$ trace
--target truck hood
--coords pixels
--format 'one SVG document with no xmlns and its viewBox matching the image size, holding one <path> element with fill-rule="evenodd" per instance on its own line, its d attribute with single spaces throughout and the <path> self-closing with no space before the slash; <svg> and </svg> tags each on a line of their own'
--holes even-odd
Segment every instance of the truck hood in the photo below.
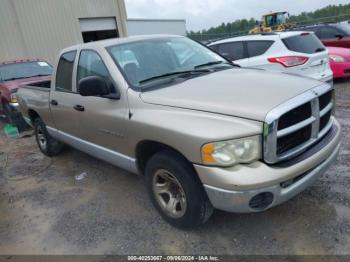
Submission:
<svg viewBox="0 0 350 262">
<path fill-rule="evenodd" d="M 221 71 L 190 79 L 179 84 L 150 91 L 145 91 L 141 93 L 140 98 L 146 103 L 196 110 L 228 115 L 255 120 L 264 121 L 267 113 L 280 104 L 306 91 L 322 84 L 321 82 L 314 80 L 297 76 L 252 69 L 242 69 L 240 68 Z"/>
</svg>

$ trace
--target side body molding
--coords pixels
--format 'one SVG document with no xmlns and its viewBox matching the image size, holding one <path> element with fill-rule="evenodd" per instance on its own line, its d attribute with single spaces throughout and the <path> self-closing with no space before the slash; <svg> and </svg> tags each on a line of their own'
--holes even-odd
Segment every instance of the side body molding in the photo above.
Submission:
<svg viewBox="0 0 350 262">
<path fill-rule="evenodd" d="M 71 146 L 92 156 L 124 169 L 135 174 L 139 174 L 139 172 L 136 163 L 136 159 L 127 156 L 119 153 L 112 150 L 89 142 L 76 137 L 75 137 L 51 127 L 46 127 L 51 136 L 58 140 L 63 142 Z"/>
</svg>

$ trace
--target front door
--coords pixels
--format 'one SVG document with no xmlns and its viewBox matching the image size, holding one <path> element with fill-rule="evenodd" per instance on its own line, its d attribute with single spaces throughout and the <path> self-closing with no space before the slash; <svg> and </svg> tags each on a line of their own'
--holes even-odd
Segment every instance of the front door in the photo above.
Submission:
<svg viewBox="0 0 350 262">
<path fill-rule="evenodd" d="M 76 80 L 77 90 L 79 81 L 85 77 L 94 76 L 102 77 L 107 83 L 111 91 L 111 97 L 94 97 L 96 96 L 84 97 L 79 95 L 75 105 L 83 109 L 79 113 L 79 137 L 88 142 L 122 153 L 126 151 L 127 142 L 126 135 L 126 131 L 129 120 L 128 115 L 128 107 L 127 100 L 124 94 L 121 94 L 120 99 L 113 98 L 113 93 L 117 92 L 117 87 L 101 57 L 95 50 L 81 50 L 77 68 Z"/>
</svg>

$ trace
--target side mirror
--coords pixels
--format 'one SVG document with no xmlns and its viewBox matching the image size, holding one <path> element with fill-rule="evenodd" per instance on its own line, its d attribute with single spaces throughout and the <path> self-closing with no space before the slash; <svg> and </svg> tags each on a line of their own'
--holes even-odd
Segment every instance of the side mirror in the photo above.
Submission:
<svg viewBox="0 0 350 262">
<path fill-rule="evenodd" d="M 110 94 L 110 90 L 106 82 L 102 77 L 96 76 L 90 76 L 84 78 L 79 81 L 78 86 L 79 94 L 83 96 L 105 96 Z"/>
<path fill-rule="evenodd" d="M 340 39 L 344 38 L 344 35 L 340 34 L 336 34 L 335 36 L 338 40 L 342 40 Z"/>
</svg>

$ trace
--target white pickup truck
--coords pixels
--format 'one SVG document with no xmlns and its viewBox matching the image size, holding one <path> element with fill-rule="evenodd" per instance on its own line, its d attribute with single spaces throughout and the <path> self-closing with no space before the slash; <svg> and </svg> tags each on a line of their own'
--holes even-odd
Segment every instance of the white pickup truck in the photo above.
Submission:
<svg viewBox="0 0 350 262">
<path fill-rule="evenodd" d="M 311 79 L 254 69 L 239 68 L 207 48 L 185 37 L 171 36 L 140 36 L 130 38 L 114 39 L 74 46 L 63 50 L 59 56 L 51 82 L 43 82 L 20 89 L 17 94 L 21 111 L 27 121 L 34 126 L 38 146 L 45 155 L 54 156 L 60 153 L 64 144 L 69 145 L 110 163 L 144 176 L 149 194 L 153 204 L 166 221 L 179 228 L 189 228 L 204 223 L 210 216 L 214 208 L 234 212 L 255 212 L 262 211 L 287 201 L 310 185 L 323 173 L 336 158 L 340 148 L 340 126 L 333 115 L 334 103 L 334 91 L 331 85 Z"/>
</svg>

